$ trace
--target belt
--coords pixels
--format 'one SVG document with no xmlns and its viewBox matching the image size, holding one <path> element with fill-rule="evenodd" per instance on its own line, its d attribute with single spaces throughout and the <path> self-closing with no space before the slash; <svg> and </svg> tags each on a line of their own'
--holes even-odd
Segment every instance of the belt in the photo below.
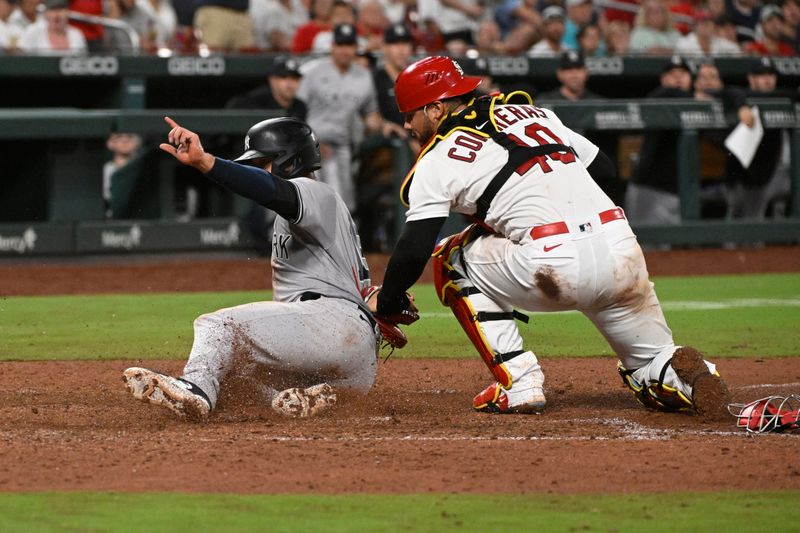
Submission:
<svg viewBox="0 0 800 533">
<path fill-rule="evenodd" d="M 569 229 L 566 223 L 562 222 L 556 222 L 534 227 L 530 232 L 530 234 L 533 240 L 551 236 L 569 233 Z M 605 224 L 612 221 L 625 219 L 624 211 L 621 208 L 618 207 L 598 213 L 601 224 Z"/>
<path fill-rule="evenodd" d="M 322 295 L 318 293 L 314 292 L 307 291 L 307 292 L 302 293 L 300 297 L 300 301 L 304 301 L 313 300 L 319 299 Z"/>
<path fill-rule="evenodd" d="M 360 306 L 358 306 L 359 311 L 362 313 L 362 317 L 374 328 L 378 325 L 372 314 L 368 312 Z M 302 301 L 316 300 L 324 296 L 319 293 L 308 291 L 303 293 L 302 293 L 299 300 Z"/>
</svg>

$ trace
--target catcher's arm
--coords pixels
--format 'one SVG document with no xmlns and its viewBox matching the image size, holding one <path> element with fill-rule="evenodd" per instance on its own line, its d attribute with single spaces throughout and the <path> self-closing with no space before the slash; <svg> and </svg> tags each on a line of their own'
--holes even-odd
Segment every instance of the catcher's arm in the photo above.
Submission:
<svg viewBox="0 0 800 533">
<path fill-rule="evenodd" d="M 378 293 L 378 300 L 375 308 L 380 316 L 396 318 L 397 313 L 402 316 L 395 322 L 403 324 L 402 315 L 404 310 L 409 310 L 414 303 L 409 301 L 407 291 L 421 276 L 435 246 L 439 232 L 446 221 L 446 217 L 408 221 L 397 243 L 387 266 L 383 282 L 382 288 Z"/>
</svg>

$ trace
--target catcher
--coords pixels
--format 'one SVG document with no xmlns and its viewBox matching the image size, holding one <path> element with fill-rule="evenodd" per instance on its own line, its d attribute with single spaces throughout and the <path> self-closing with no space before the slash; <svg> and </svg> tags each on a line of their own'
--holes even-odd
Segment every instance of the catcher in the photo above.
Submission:
<svg viewBox="0 0 800 533">
<path fill-rule="evenodd" d="M 727 415 L 728 389 L 712 365 L 693 347 L 676 345 L 647 272 L 644 256 L 623 212 L 597 185 L 595 179 L 614 179 L 615 170 L 610 160 L 592 142 L 566 127 L 552 111 L 538 108 L 526 94 L 478 96 L 475 91 L 482 79 L 465 75 L 459 64 L 449 57 L 427 57 L 407 67 L 396 79 L 395 94 L 399 110 L 405 114 L 405 126 L 424 146 L 400 191 L 408 207 L 406 224 L 387 266 L 383 285 L 373 308 L 381 315 L 408 308 L 405 293 L 418 279 L 433 251 L 434 281 L 439 299 L 451 309 L 495 380 L 472 400 L 474 410 L 495 413 L 540 413 L 546 406 L 544 374 L 535 353 L 524 345 L 515 320 L 525 318 L 515 308 L 536 312 L 579 310 L 599 329 L 619 357 L 619 373 L 641 403 L 659 411 L 693 410 L 712 419 Z M 435 242 L 450 211 L 473 217 L 475 224 L 460 234 Z"/>
<path fill-rule="evenodd" d="M 196 168 L 213 181 L 276 212 L 272 254 L 274 301 L 250 303 L 205 314 L 195 320 L 193 345 L 181 377 L 173 377 L 137 366 L 124 371 L 124 381 L 134 398 L 167 408 L 179 416 L 197 420 L 206 418 L 216 406 L 222 381 L 234 373 L 246 378 L 278 414 L 294 417 L 307 417 L 321 413 L 337 402 L 336 390 L 344 388 L 366 393 L 375 381 L 380 340 L 382 336 L 396 348 L 405 345 L 405 336 L 394 324 L 378 323 L 364 301 L 370 288 L 370 278 L 354 223 L 346 206 L 329 185 L 314 180 L 313 171 L 320 169 L 319 143 L 309 125 L 295 118 L 270 119 L 256 124 L 247 133 L 244 153 L 234 162 L 214 157 L 203 149 L 198 135 L 166 117 L 170 130 L 167 142 L 159 147 L 184 164 Z M 404 317 L 410 322 L 417 318 L 414 312 Z"/>
</svg>

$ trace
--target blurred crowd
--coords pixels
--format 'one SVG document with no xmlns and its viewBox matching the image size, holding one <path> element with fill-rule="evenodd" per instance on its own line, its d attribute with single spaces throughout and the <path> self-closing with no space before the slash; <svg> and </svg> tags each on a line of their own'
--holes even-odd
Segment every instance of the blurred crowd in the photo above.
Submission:
<svg viewBox="0 0 800 533">
<path fill-rule="evenodd" d="M 185 54 L 223 52 L 228 53 L 329 53 L 336 24 L 354 24 L 359 52 L 366 53 L 381 51 L 385 29 L 395 24 L 404 24 L 411 34 L 415 54 L 447 53 L 452 56 L 504 55 L 555 56 L 568 49 L 581 51 L 586 57 L 640 54 L 684 54 L 725 55 L 748 54 L 782 56 L 797 55 L 800 41 L 800 0 L 496 0 L 0 0 L 0 48 L 9 53 L 53 54 L 76 53 L 100 53 Z M 119 28 L 121 22 L 138 37 L 135 41 Z M 85 16 L 100 17 L 109 22 L 99 25 Z"/>
</svg>

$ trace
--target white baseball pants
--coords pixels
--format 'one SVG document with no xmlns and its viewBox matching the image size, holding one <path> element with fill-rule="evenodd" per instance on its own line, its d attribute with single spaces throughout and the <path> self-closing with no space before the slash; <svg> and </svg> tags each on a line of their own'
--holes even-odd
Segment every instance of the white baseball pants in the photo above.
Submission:
<svg viewBox="0 0 800 533">
<path fill-rule="evenodd" d="M 463 250 L 466 272 L 457 259 L 452 264 L 484 295 L 468 296 L 476 311 L 495 312 L 508 312 L 515 308 L 538 312 L 579 310 L 593 322 L 607 340 L 626 369 L 635 370 L 633 377 L 643 384 L 658 380 L 660 372 L 676 348 L 646 268 L 644 257 L 635 236 L 626 220 L 615 220 L 603 225 L 596 215 L 583 220 L 566 220 L 569 232 L 516 244 L 501 236 L 489 235 L 476 239 Z M 516 323 L 510 320 L 483 324 L 487 339 L 498 354 L 519 350 L 522 342 Z M 670 366 L 665 376 L 664 384 L 677 388 L 691 398 L 691 386 L 681 382 Z M 716 369 L 707 363 L 712 372 Z"/>
</svg>

